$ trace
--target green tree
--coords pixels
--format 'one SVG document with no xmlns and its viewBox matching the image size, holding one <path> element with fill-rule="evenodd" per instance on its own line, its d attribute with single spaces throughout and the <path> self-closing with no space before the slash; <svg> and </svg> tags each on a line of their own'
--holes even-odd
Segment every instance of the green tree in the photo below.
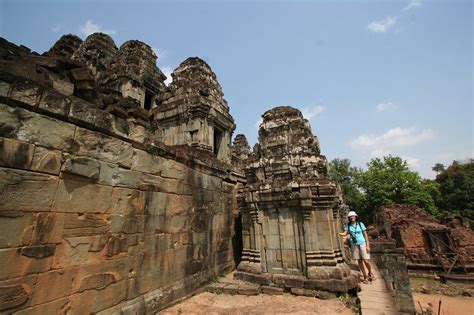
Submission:
<svg viewBox="0 0 474 315">
<path fill-rule="evenodd" d="M 438 174 L 444 171 L 445 171 L 445 167 L 444 165 L 440 163 L 436 163 L 432 168 L 432 170 L 436 172 Z"/>
<path fill-rule="evenodd" d="M 343 196 L 344 202 L 352 209 L 356 210 L 360 209 L 363 203 L 363 195 L 356 185 L 355 180 L 362 172 L 361 168 L 352 167 L 349 159 L 344 159 L 334 158 L 330 163 L 330 169 L 329 171 L 331 178 L 335 180 L 340 184 Z"/>
<path fill-rule="evenodd" d="M 464 162 L 455 161 L 446 169 L 438 174 L 435 180 L 440 186 L 440 198 L 436 199 L 437 204 L 439 208 L 445 211 L 473 218 L 474 208 L 474 159 L 469 159 L 468 161 Z"/>
<path fill-rule="evenodd" d="M 432 215 L 436 215 L 438 212 L 430 192 L 436 189 L 436 185 L 432 185 L 428 183 L 423 183 L 418 173 L 409 170 L 407 162 L 398 157 L 390 155 L 382 159 L 378 158 L 372 159 L 368 164 L 368 170 L 359 175 L 355 182 L 364 192 L 365 211 L 364 216 L 366 220 L 370 221 L 375 211 L 382 206 L 392 204 L 414 204 L 422 208 Z"/>
</svg>

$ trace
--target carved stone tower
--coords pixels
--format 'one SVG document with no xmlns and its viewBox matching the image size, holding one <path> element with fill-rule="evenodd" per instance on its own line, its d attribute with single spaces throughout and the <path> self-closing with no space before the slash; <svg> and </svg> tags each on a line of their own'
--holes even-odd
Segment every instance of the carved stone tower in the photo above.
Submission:
<svg viewBox="0 0 474 315">
<path fill-rule="evenodd" d="M 196 57 L 192 57 L 185 60 L 172 74 L 173 81 L 165 92 L 158 97 L 157 107 L 152 110 L 154 123 L 157 135 L 166 145 L 185 145 L 185 144 L 212 152 L 221 160 L 230 163 L 231 153 L 231 147 L 230 143 L 232 133 L 235 128 L 235 123 L 229 112 L 229 107 L 223 96 L 222 89 L 214 73 L 206 62 Z"/>
<path fill-rule="evenodd" d="M 342 205 L 342 199 L 336 182 L 328 178 L 328 164 L 325 156 L 321 155 L 318 139 L 311 134 L 309 122 L 304 118 L 299 110 L 289 107 L 277 107 L 263 113 L 263 121 L 259 130 L 259 146 L 246 167 L 247 184 L 240 195 L 240 205 L 243 223 L 243 255 L 237 276 L 250 281 L 271 282 L 289 287 L 324 290 L 334 292 L 344 292 L 357 286 L 357 282 L 343 258 L 343 243 L 337 232 L 342 231 L 339 211 Z"/>
</svg>

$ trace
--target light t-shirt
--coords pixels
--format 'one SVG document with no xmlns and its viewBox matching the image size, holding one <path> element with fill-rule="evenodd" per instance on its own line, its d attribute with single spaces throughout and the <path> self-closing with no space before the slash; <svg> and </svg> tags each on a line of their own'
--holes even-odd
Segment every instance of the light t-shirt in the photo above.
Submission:
<svg viewBox="0 0 474 315">
<path fill-rule="evenodd" d="M 361 222 L 357 222 L 354 224 L 349 224 L 349 223 L 344 226 L 344 230 L 350 233 L 350 241 L 353 242 L 352 237 L 352 236 L 355 237 L 356 241 L 356 245 L 365 245 L 366 241 L 364 235 L 364 233 L 366 230 L 365 224 Z"/>
</svg>

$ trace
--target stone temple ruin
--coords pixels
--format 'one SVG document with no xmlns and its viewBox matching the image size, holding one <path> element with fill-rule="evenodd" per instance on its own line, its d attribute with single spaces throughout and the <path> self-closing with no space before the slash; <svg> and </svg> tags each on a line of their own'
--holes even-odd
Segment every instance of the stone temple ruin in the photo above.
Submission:
<svg viewBox="0 0 474 315">
<path fill-rule="evenodd" d="M 346 263 L 341 239 L 337 236 L 345 210 L 339 185 L 328 177 L 328 164 L 302 113 L 292 107 L 278 107 L 264 113 L 259 132 L 259 144 L 251 151 L 244 135 L 237 135 L 231 145 L 235 124 L 215 74 L 206 62 L 196 57 L 186 59 L 172 74 L 173 81 L 168 87 L 164 83 L 166 77 L 156 65 L 156 56 L 147 44 L 132 39 L 117 47 L 109 35 L 95 33 L 83 40 L 73 35 L 65 35 L 47 52 L 41 55 L 0 38 L 0 251 L 0 313 L 31 314 L 85 313 L 110 314 L 147 314 L 154 313 L 192 294 L 224 272 L 236 269 L 235 276 L 240 279 L 298 294 L 317 290 L 331 293 L 346 292 L 357 287 L 357 278 Z"/>
<path fill-rule="evenodd" d="M 303 118 L 301 112 L 291 107 L 278 107 L 264 113 L 259 132 L 259 146 L 256 153 L 248 159 L 246 171 L 247 185 L 243 188 L 239 202 L 243 221 L 243 256 L 236 275 L 244 280 L 255 281 L 265 284 L 282 284 L 289 288 L 322 289 L 326 291 L 345 292 L 357 286 L 357 280 L 343 259 L 343 243 L 337 232 L 342 231 L 340 216 L 342 200 L 337 184 L 328 177 L 328 164 L 326 158 L 320 154 L 319 142 L 312 134 L 307 120 Z"/>
<path fill-rule="evenodd" d="M 446 278 L 468 279 L 470 274 L 474 269 L 474 233 L 470 228 L 463 225 L 463 218 L 459 217 L 447 219 L 446 222 L 439 222 L 429 215 L 423 210 L 413 205 L 393 205 L 383 207 L 377 212 L 375 224 L 372 234 L 386 240 L 395 241 L 396 247 L 405 249 L 404 253 L 407 259 L 408 271 L 414 274 L 440 274 Z"/>
</svg>

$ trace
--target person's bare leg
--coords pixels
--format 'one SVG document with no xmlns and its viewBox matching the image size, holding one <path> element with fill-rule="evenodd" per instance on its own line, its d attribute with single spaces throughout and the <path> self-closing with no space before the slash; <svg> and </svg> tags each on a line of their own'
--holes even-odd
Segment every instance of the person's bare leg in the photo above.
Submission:
<svg viewBox="0 0 474 315">
<path fill-rule="evenodd" d="M 367 268 L 369 276 L 370 275 L 372 275 L 372 271 L 371 266 L 368 260 L 364 259 L 363 261 L 365 265 L 366 269 Z"/>
<path fill-rule="evenodd" d="M 364 267 L 364 263 L 363 261 L 365 260 L 361 259 L 358 259 L 358 264 L 361 271 L 364 277 L 364 281 L 367 277 L 367 274 L 365 269 Z"/>
</svg>

